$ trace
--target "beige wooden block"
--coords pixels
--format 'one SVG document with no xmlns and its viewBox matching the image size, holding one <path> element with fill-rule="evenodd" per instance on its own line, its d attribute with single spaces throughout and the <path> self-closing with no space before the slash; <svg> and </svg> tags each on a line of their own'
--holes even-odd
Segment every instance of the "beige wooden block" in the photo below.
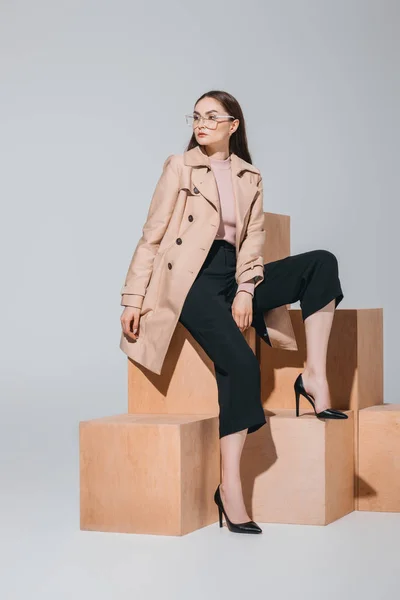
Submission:
<svg viewBox="0 0 400 600">
<path fill-rule="evenodd" d="M 383 404 L 383 309 L 342 309 L 338 308 L 335 312 L 327 353 L 327 375 L 331 399 L 331 407 L 340 410 L 354 410 L 354 421 L 355 433 L 354 437 L 355 501 L 355 510 L 358 505 L 358 421 L 358 410 L 366 407 Z M 289 309 L 299 349 L 296 353 L 271 348 L 257 336 L 256 345 L 256 353 L 260 361 L 262 400 L 264 408 L 272 409 L 279 408 L 295 408 L 294 382 L 299 374 L 304 370 L 306 363 L 306 345 L 305 328 L 300 309 Z M 308 413 L 313 414 L 312 406 L 306 398 L 300 395 L 300 414 Z"/>
<path fill-rule="evenodd" d="M 181 536 L 218 521 L 218 511 L 212 496 L 220 480 L 220 459 L 218 429 L 218 418 L 205 415 L 145 415 L 122 414 L 80 422 L 80 528 L 84 530 Z"/>
<path fill-rule="evenodd" d="M 295 524 L 326 525 L 346 515 L 354 510 L 354 416 L 352 411 L 346 411 L 349 419 L 339 420 L 328 419 L 322 420 L 310 415 L 296 417 L 294 409 L 275 409 L 266 412 L 267 424 L 257 431 L 247 436 L 242 455 L 241 466 L 242 485 L 246 506 L 251 517 L 257 522 Z"/>
<path fill-rule="evenodd" d="M 158 375 L 142 367 L 128 358 L 128 413 L 162 413 L 173 414 L 177 413 L 219 415 L 219 410 L 214 365 L 207 355 L 182 324 L 178 322 L 169 347 L 162 373 Z M 265 227 L 268 233 L 264 251 L 265 263 L 290 255 L 290 216 L 271 213 L 265 213 Z M 252 349 L 256 353 L 256 334 L 254 328 L 249 328 L 243 335 Z"/>
<path fill-rule="evenodd" d="M 367 511 L 400 512 L 400 404 L 393 404 L 387 403 L 382 405 L 369 407 L 359 411 L 359 449 L 358 472 L 359 481 L 358 492 L 358 510 Z"/>
<path fill-rule="evenodd" d="M 264 252 L 264 259 L 266 263 L 281 259 L 290 255 L 290 216 L 286 215 L 266 212 L 264 214 L 264 226 L 267 233 L 265 241 Z"/>
</svg>

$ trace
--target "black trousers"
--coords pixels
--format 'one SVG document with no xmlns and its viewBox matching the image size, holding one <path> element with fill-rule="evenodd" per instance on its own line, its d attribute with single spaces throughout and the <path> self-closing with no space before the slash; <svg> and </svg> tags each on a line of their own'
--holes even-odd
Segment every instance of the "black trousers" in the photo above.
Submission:
<svg viewBox="0 0 400 600">
<path fill-rule="evenodd" d="M 258 361 L 232 316 L 231 307 L 238 285 L 235 280 L 236 258 L 236 248 L 225 240 L 215 240 L 201 268 L 186 297 L 179 320 L 201 346 L 214 364 L 218 391 L 219 413 L 219 438 L 247 428 L 249 434 L 259 429 L 266 421 L 261 401 L 260 370 Z M 338 264 L 335 254 L 323 249 L 309 251 L 264 264 L 264 281 L 255 288 L 253 300 L 253 327 L 264 311 L 283 305 L 300 301 L 303 320 L 335 299 L 335 309 L 343 297 L 338 271 Z"/>
</svg>

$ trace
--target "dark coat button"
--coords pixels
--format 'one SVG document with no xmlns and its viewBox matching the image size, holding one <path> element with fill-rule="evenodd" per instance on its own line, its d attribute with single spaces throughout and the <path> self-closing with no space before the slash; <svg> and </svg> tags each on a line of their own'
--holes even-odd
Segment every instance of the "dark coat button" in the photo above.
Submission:
<svg viewBox="0 0 400 600">
<path fill-rule="evenodd" d="M 193 189 L 194 193 L 198 194 L 196 193 L 199 193 L 199 189 L 198 191 L 197 187 L 194 187 L 194 191 Z"/>
<path fill-rule="evenodd" d="M 168 269 L 172 269 L 172 265 L 169 261 L 168 265 Z"/>
<path fill-rule="evenodd" d="M 188 219 L 191 223 L 193 221 L 193 217 L 194 216 L 190 215 L 189 214 Z"/>
<path fill-rule="evenodd" d="M 176 241 L 176 242 L 178 245 L 182 243 L 182 239 L 181 238 L 177 238 Z"/>
</svg>

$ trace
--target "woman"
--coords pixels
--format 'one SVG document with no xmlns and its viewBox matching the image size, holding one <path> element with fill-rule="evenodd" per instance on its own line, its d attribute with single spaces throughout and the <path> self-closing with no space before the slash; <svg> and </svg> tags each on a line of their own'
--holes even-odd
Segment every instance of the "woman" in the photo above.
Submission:
<svg viewBox="0 0 400 600">
<path fill-rule="evenodd" d="M 179 319 L 214 362 L 218 391 L 222 480 L 213 497 L 219 509 L 220 527 L 223 513 L 230 530 L 241 533 L 261 533 L 261 528 L 249 518 L 244 504 L 240 476 L 240 460 L 246 435 L 259 429 L 266 421 L 260 394 L 260 371 L 258 361 L 242 333 L 251 325 L 269 345 L 297 349 L 285 317 L 286 305 L 300 300 L 307 342 L 307 365 L 294 384 L 297 413 L 300 393 L 309 400 L 318 418 L 347 418 L 346 414 L 329 408 L 330 400 L 326 372 L 327 347 L 335 308 L 343 298 L 336 256 L 327 250 L 314 250 L 264 264 L 263 255 L 265 239 L 262 178 L 259 170 L 253 166 L 247 144 L 244 116 L 239 104 L 230 94 L 220 91 L 210 91 L 201 96 L 195 104 L 193 114 L 185 116 L 194 131 L 185 154 L 168 156 L 151 203 L 141 239 L 136 247 L 121 294 L 123 304 L 121 347 L 133 359 L 159 373 L 175 324 Z M 162 326 L 169 322 L 168 334 L 163 337 Z M 268 320 L 271 314 L 276 316 L 273 327 Z"/>
</svg>

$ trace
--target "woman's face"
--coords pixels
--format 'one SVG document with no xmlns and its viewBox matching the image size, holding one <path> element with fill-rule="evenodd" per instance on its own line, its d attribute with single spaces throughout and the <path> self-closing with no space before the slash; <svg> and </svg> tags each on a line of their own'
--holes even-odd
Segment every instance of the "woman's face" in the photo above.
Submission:
<svg viewBox="0 0 400 600">
<path fill-rule="evenodd" d="M 230 135 L 239 127 L 239 119 L 220 118 L 216 120 L 215 117 L 219 115 L 228 115 L 222 104 L 213 98 L 205 97 L 196 104 L 193 113 L 194 116 L 208 118 L 212 120 L 210 123 L 201 118 L 193 123 L 193 129 L 196 140 L 199 145 L 210 145 L 225 143 L 229 144 Z"/>
</svg>

